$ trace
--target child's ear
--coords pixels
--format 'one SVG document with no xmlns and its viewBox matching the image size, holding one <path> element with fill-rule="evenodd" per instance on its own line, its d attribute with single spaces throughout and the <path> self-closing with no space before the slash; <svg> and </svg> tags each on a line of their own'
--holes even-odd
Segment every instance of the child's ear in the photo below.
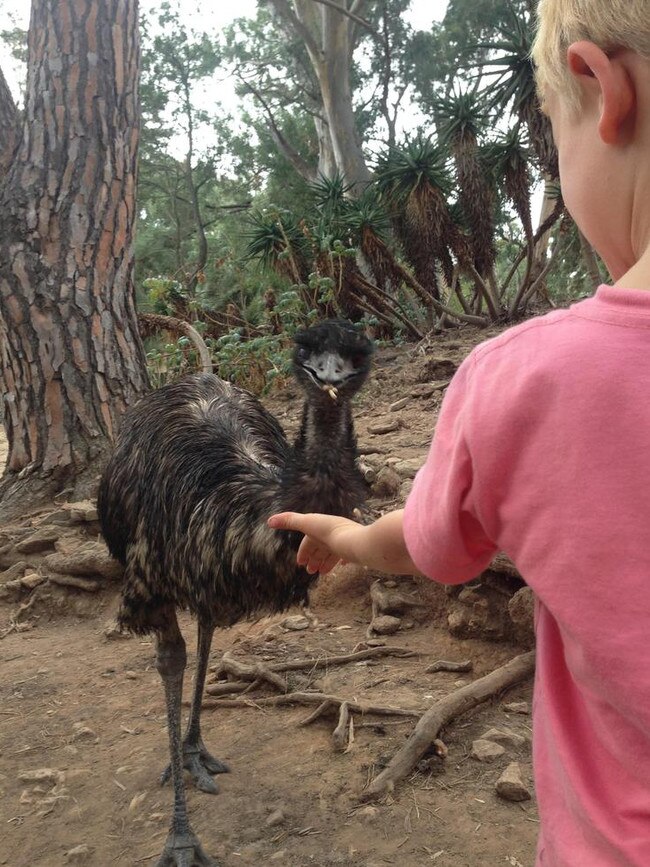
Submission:
<svg viewBox="0 0 650 867">
<path fill-rule="evenodd" d="M 634 117 L 636 102 L 634 84 L 620 55 L 614 54 L 610 56 L 592 42 L 581 41 L 571 44 L 567 51 L 567 59 L 570 72 L 578 80 L 585 95 L 591 95 L 599 99 L 600 118 L 598 128 L 600 136 L 603 142 L 610 145 L 620 144 L 625 142 Z"/>
</svg>

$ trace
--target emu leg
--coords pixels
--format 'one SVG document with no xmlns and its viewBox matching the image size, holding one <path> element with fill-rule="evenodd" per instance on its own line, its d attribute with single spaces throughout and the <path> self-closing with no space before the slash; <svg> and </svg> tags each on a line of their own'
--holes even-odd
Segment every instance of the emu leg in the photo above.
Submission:
<svg viewBox="0 0 650 867">
<path fill-rule="evenodd" d="M 174 609 L 169 609 L 168 621 L 164 628 L 157 629 L 157 667 L 163 682 L 167 707 L 168 727 L 174 800 L 171 827 L 161 856 L 156 867 L 219 867 L 218 863 L 205 854 L 189 823 L 183 776 L 183 763 L 180 720 L 183 678 L 186 662 L 185 643 L 179 629 Z"/>
<path fill-rule="evenodd" d="M 213 624 L 199 621 L 197 649 L 197 662 L 193 695 L 187 728 L 183 741 L 183 766 L 190 774 L 196 787 L 203 792 L 216 794 L 220 790 L 210 775 L 229 772 L 229 767 L 209 753 L 202 740 L 200 726 L 200 718 L 205 680 L 208 666 L 210 649 L 214 630 Z M 161 784 L 167 782 L 172 775 L 172 769 L 170 764 L 161 775 Z"/>
</svg>

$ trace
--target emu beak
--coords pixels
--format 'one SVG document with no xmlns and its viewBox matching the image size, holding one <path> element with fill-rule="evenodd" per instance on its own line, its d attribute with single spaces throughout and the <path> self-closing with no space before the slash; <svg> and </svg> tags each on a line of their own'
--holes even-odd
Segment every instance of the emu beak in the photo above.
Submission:
<svg viewBox="0 0 650 867">
<path fill-rule="evenodd" d="M 326 391 L 330 397 L 335 401 L 337 400 L 338 392 L 337 388 L 329 384 L 322 385 L 322 390 Z"/>
</svg>

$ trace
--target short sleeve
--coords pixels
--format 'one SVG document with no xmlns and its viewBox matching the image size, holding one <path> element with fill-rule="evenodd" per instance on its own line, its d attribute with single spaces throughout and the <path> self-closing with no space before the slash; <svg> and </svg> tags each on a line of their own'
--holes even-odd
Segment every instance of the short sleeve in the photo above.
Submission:
<svg viewBox="0 0 650 867">
<path fill-rule="evenodd" d="M 470 445 L 470 430 L 475 429 L 477 408 L 474 404 L 473 354 L 463 362 L 452 380 L 445 396 L 426 463 L 418 473 L 405 507 L 403 528 L 406 546 L 413 561 L 421 572 L 434 580 L 449 584 L 462 583 L 476 576 L 488 566 L 497 550 L 496 545 L 488 538 L 480 520 L 475 472 Z"/>
</svg>

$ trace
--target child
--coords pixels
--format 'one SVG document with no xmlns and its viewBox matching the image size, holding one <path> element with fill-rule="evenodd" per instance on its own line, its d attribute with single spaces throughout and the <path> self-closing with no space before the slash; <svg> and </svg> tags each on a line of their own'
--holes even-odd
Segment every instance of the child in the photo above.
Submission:
<svg viewBox="0 0 650 867">
<path fill-rule="evenodd" d="M 650 867 L 650 291 L 650 35 L 650 0 L 542 0 L 534 55 L 542 104 L 550 117 L 558 149 L 564 199 L 577 224 L 605 261 L 615 285 L 600 287 L 594 297 L 516 327 L 476 348 L 461 366 L 448 389 L 429 455 L 403 511 L 389 513 L 367 528 L 337 517 L 285 514 L 272 517 L 270 526 L 305 533 L 297 559 L 311 571 L 327 572 L 341 559 L 394 573 L 421 573 L 441 582 L 461 583 L 482 572 L 499 549 L 509 554 L 537 596 L 537 667 L 534 703 L 534 768 L 541 820 L 537 865 L 556 867 Z"/>
</svg>

